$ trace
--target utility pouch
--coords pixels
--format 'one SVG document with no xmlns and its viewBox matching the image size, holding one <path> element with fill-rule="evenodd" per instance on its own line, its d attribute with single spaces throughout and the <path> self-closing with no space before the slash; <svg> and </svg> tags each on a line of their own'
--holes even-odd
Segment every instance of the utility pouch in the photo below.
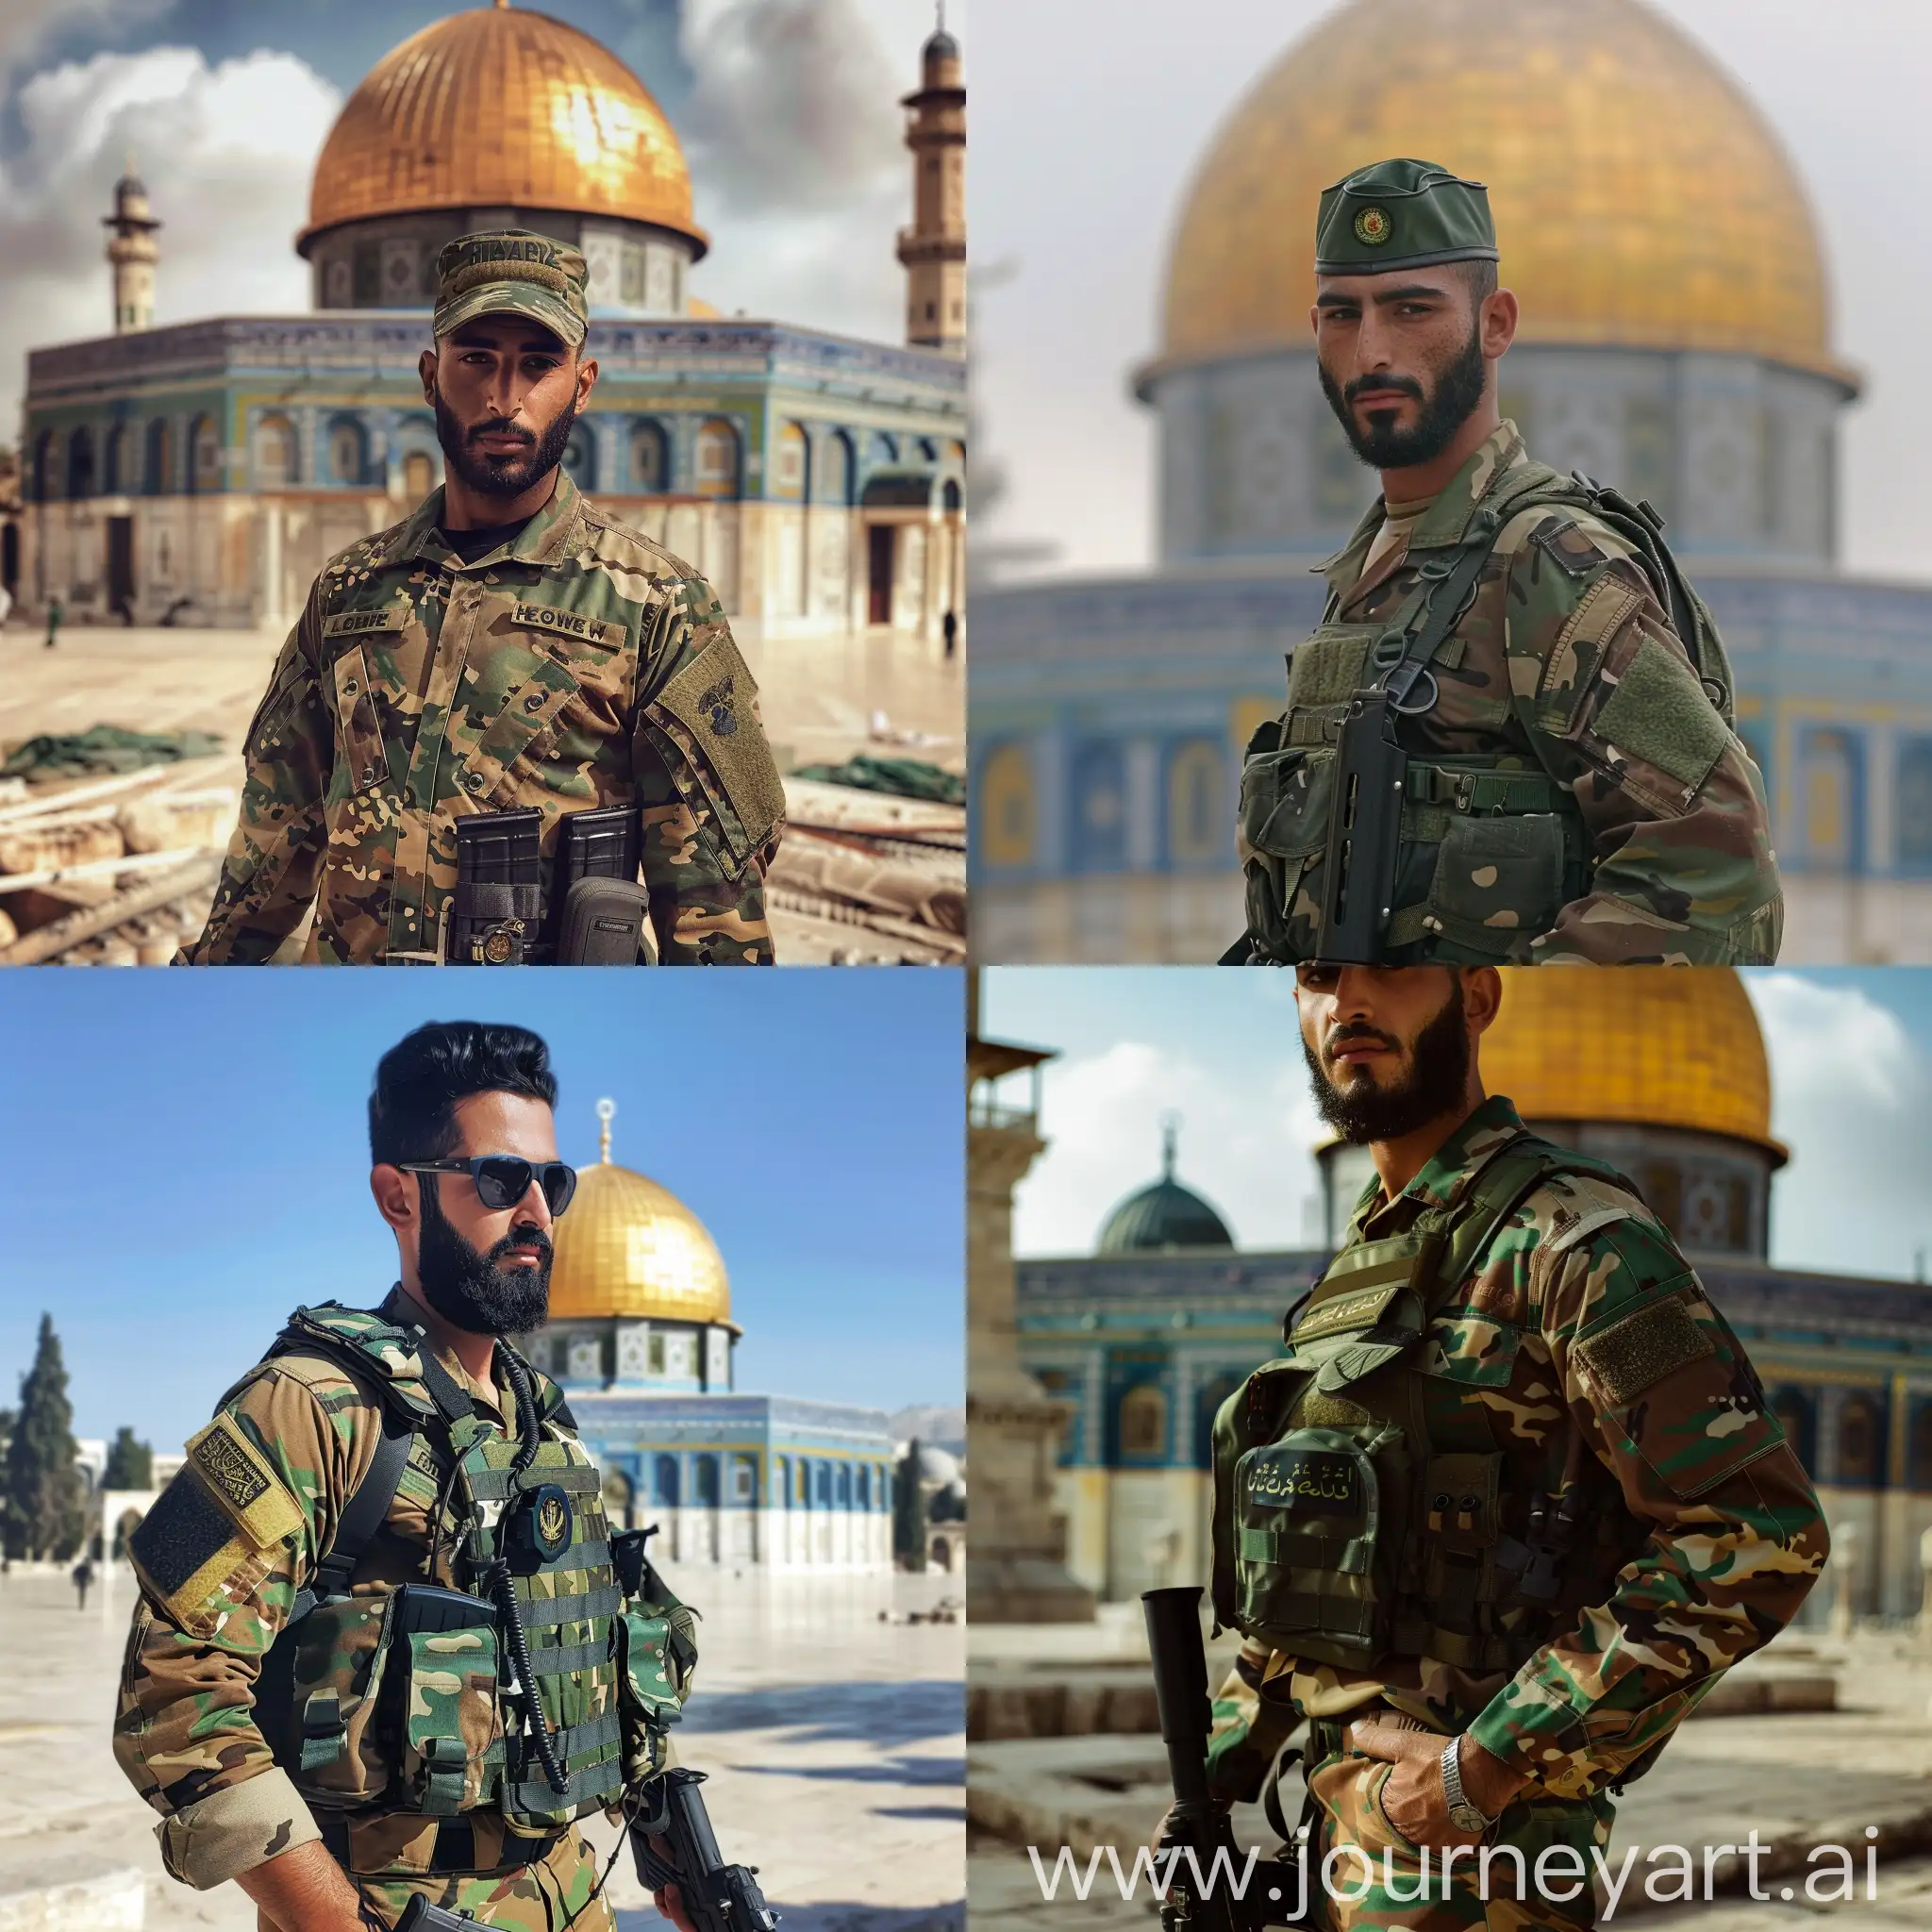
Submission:
<svg viewBox="0 0 1932 1932">
<path fill-rule="evenodd" d="M 1281 745 L 1278 721 L 1268 721 L 1251 740 L 1241 772 L 1239 822 L 1246 878 L 1247 925 L 1264 957 L 1285 958 L 1297 893 L 1305 874 L 1319 861 L 1327 839 L 1335 757 L 1330 750 Z"/>
<path fill-rule="evenodd" d="M 1370 1664 L 1389 1647 L 1412 1475 L 1411 1457 L 1403 1430 L 1390 1424 L 1373 1421 L 1346 1426 L 1291 1428 L 1279 1441 L 1246 1451 L 1234 1467 L 1232 1505 L 1238 1623 L 1241 1628 L 1297 1657 L 1346 1666 Z"/>
<path fill-rule="evenodd" d="M 498 1692 L 497 1612 L 489 1601 L 435 1586 L 404 1585 L 395 1592 L 391 1637 L 402 1667 L 397 1696 L 401 1710 L 399 1763 L 403 1782 L 413 1808 L 427 1816 L 451 1816 L 473 1808 L 491 1796 L 506 1755 Z"/>
<path fill-rule="evenodd" d="M 630 1609 L 617 1619 L 620 1673 L 619 1692 L 625 1785 L 632 1788 L 662 1769 L 664 1735 L 669 1725 L 681 1719 L 683 1698 L 682 1678 L 675 1650 L 670 1618 Z"/>
<path fill-rule="evenodd" d="M 1478 1630 L 1478 1607 L 1493 1605 L 1498 1595 L 1497 1556 L 1500 1538 L 1500 1484 L 1503 1457 L 1500 1453 L 1438 1454 L 1429 1460 L 1422 1490 L 1424 1605 L 1438 1630 L 1474 1636 Z"/>
<path fill-rule="evenodd" d="M 639 883 L 617 878 L 594 877 L 579 879 L 571 887 L 564 901 L 555 959 L 559 965 L 626 966 L 657 963 L 650 936 L 647 890 Z"/>
<path fill-rule="evenodd" d="M 1372 690 L 1354 696 L 1342 720 L 1336 760 L 1334 796 L 1323 869 L 1319 957 L 1327 963 L 1374 965 L 1383 961 L 1383 934 L 1394 898 L 1407 755 L 1392 741 L 1389 692 Z"/>
<path fill-rule="evenodd" d="M 495 812 L 467 814 L 457 819 L 458 876 L 451 911 L 447 958 L 451 964 L 518 965 L 531 962 L 541 938 L 541 883 L 540 841 L 542 813 L 535 807 Z"/>
<path fill-rule="evenodd" d="M 389 1781 L 390 1764 L 375 1718 L 391 1646 L 387 1635 L 391 1597 L 342 1597 L 323 1602 L 280 1634 L 264 1662 L 257 1688 L 257 1715 L 277 1761 L 305 1794 L 335 1807 L 353 1806 L 380 1797 Z"/>
</svg>

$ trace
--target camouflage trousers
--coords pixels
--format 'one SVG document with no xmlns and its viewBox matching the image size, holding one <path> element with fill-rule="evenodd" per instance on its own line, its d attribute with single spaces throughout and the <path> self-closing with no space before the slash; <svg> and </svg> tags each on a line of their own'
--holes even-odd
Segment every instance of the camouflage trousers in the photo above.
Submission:
<svg viewBox="0 0 1932 1932">
<path fill-rule="evenodd" d="M 615 1932 L 615 1916 L 606 1897 L 594 1894 L 600 1863 L 592 1848 L 573 1828 L 559 1839 L 541 1862 L 496 1874 L 402 1876 L 351 1874 L 372 1921 L 392 1929 L 409 1899 L 419 1893 L 444 1909 L 467 1911 L 482 1925 L 505 1932 Z M 258 1918 L 259 1932 L 277 1932 L 270 1920 Z"/>
<path fill-rule="evenodd" d="M 1510 1804 L 1483 1845 L 1456 1851 L 1445 1880 L 1442 1850 L 1421 1851 L 1392 1828 L 1380 1806 L 1381 1790 L 1394 1766 L 1370 1757 L 1340 1754 L 1318 1758 L 1307 1774 L 1307 1787 L 1320 1807 L 1320 1855 L 1309 1855 L 1309 1890 L 1318 1901 L 1311 1922 L 1327 1932 L 1464 1932 L 1479 1926 L 1493 1932 L 1588 1932 L 1595 1924 L 1592 1845 L 1607 1854 L 1614 1807 L 1608 1798 Z M 1547 1853 L 1542 1886 L 1538 1883 L 1540 1856 Z M 1320 1876 L 1325 1868 L 1332 1875 L 1324 1889 Z"/>
</svg>

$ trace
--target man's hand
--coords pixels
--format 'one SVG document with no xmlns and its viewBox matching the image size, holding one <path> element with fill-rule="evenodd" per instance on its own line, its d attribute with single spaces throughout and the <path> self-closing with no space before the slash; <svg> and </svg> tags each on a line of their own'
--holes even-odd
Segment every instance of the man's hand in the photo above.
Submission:
<svg viewBox="0 0 1932 1932">
<path fill-rule="evenodd" d="M 695 1932 L 695 1928 L 684 1907 L 679 1887 L 673 1882 L 653 1893 L 653 1902 L 657 1910 L 671 1921 L 679 1932 Z M 661 1860 L 670 1863 L 671 1848 L 668 1841 L 660 1836 L 652 1835 L 649 1840 L 652 1849 Z"/>
<path fill-rule="evenodd" d="M 1156 1868 L 1158 1873 L 1160 1854 L 1178 1842 L 1174 1823 L 1174 1806 L 1163 1814 L 1149 1840 L 1149 1849 L 1156 1860 Z M 1216 1799 L 1215 1803 L 1224 1814 L 1232 1808 L 1232 1800 L 1224 1801 Z"/>
<path fill-rule="evenodd" d="M 1478 1843 L 1481 1835 L 1458 1830 L 1450 1821 L 1440 1762 L 1446 1739 L 1437 1734 L 1402 1727 L 1379 1718 L 1352 1724 L 1345 1730 L 1345 1745 L 1363 1756 L 1391 1763 L 1394 1768 L 1381 1788 L 1379 1805 L 1389 1824 L 1412 1844 L 1436 1848 Z M 1466 1797 L 1488 1816 L 1495 1819 L 1526 1781 L 1465 1736 L 1458 1750 L 1458 1767 Z"/>
</svg>

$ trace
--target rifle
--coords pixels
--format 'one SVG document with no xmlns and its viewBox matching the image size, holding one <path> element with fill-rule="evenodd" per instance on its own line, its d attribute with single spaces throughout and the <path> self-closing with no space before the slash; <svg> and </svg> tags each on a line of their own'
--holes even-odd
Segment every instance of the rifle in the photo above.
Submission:
<svg viewBox="0 0 1932 1932">
<path fill-rule="evenodd" d="M 1258 1860 L 1242 1897 L 1232 1887 L 1245 1861 L 1235 1842 L 1228 1809 L 1212 1796 L 1208 1781 L 1207 1742 L 1213 1723 L 1198 1607 L 1202 1592 L 1198 1586 L 1181 1586 L 1142 1592 L 1160 1731 L 1168 1757 L 1174 1801 L 1167 1816 L 1159 1849 L 1173 1854 L 1169 1881 L 1159 1914 L 1163 1932 L 1258 1932 L 1262 1926 L 1305 1927 L 1308 1905 L 1306 1864 L 1302 1869 L 1300 1910 L 1290 1909 L 1286 1846 L 1278 1860 Z"/>
<path fill-rule="evenodd" d="M 699 1789 L 707 1774 L 674 1765 L 648 1781 L 644 1789 L 650 1808 L 631 1820 L 628 1828 L 639 1880 L 655 1893 L 670 1884 L 677 1885 L 685 1913 L 698 1932 L 773 1932 L 777 1923 L 756 1879 L 757 1868 L 724 1863 Z M 669 1856 L 661 1857 L 649 1841 L 655 1837 L 665 1840 Z"/>
</svg>

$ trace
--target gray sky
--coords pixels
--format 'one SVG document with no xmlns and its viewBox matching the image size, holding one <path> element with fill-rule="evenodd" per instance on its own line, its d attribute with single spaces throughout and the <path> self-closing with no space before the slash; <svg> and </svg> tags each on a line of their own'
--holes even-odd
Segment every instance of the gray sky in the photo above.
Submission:
<svg viewBox="0 0 1932 1932">
<path fill-rule="evenodd" d="M 1154 349 L 1170 238 L 1191 175 L 1234 103 L 1326 6 L 1314 0 L 1195 0 L 1183 10 L 1084 0 L 1039 0 L 984 11 L 973 48 L 971 221 L 975 267 L 1010 266 L 1009 281 L 981 274 L 976 299 L 975 377 L 982 442 L 1005 471 L 1010 496 L 976 534 L 1059 546 L 1049 571 L 1140 569 L 1152 561 L 1152 416 L 1126 397 L 1126 371 Z M 1924 246 L 1920 186 L 1928 172 L 1924 84 L 1932 70 L 1932 8 L 1891 0 L 1776 7 L 1760 0 L 1654 0 L 1745 86 L 1784 141 L 1812 195 L 1835 298 L 1835 348 L 1867 375 L 1865 396 L 1843 419 L 1843 559 L 1851 570 L 1891 576 L 1932 577 L 1932 555 L 1909 479 L 1913 456 L 1932 443 L 1932 388 L 1924 380 L 1924 316 L 1932 309 L 1932 256 Z"/>
<path fill-rule="evenodd" d="M 1024 1256 L 1090 1254 L 1108 1211 L 1158 1174 L 1161 1115 L 1181 1114 L 1178 1177 L 1218 1208 L 1242 1248 L 1320 1246 L 1321 1218 L 1313 1147 L 1322 1137 L 1299 1046 L 1291 974 L 1226 974 L 1212 968 L 1060 968 L 991 970 L 985 976 L 984 1024 L 990 1036 L 1058 1050 L 1044 1075 L 1043 1130 L 1050 1146 L 1016 1193 L 1015 1252 Z M 1765 1033 L 1772 1072 L 1774 1133 L 1792 1153 L 1773 1184 L 1772 1258 L 1790 1267 L 1910 1278 L 1918 1251 L 1932 1248 L 1932 1204 L 1924 1186 L 1924 1149 L 1932 1140 L 1932 971 L 1889 968 L 1743 974 Z"/>
</svg>

